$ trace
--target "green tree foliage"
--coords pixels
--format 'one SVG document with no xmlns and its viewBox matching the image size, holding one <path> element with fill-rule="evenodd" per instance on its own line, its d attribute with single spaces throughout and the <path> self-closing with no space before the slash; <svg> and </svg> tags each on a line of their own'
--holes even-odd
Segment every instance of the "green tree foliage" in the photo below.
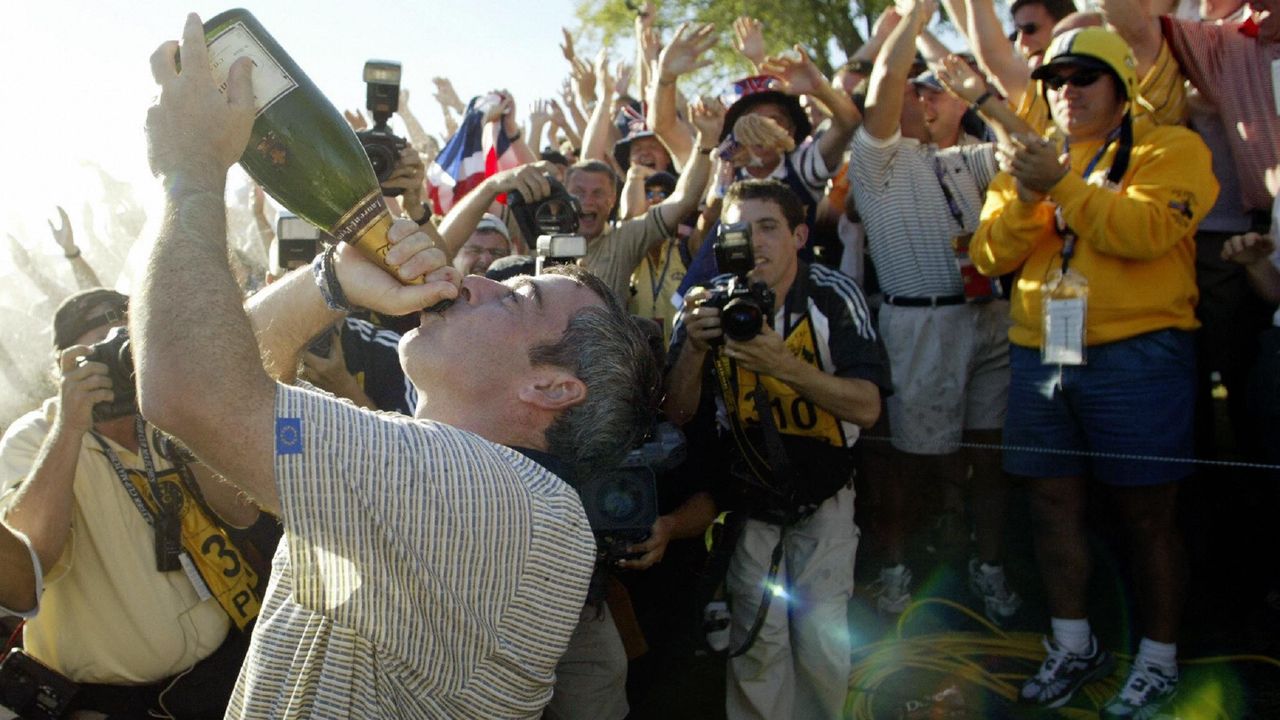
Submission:
<svg viewBox="0 0 1280 720">
<path fill-rule="evenodd" d="M 749 69 L 749 63 L 733 50 L 732 21 L 740 15 L 750 15 L 763 23 L 767 52 L 775 54 L 797 44 L 805 48 L 819 68 L 828 75 L 861 46 L 872 22 L 892 0 L 779 0 L 767 3 L 724 0 L 666 0 L 658 4 L 656 25 L 666 39 L 681 22 L 713 22 L 723 40 L 714 50 L 715 71 L 712 75 L 721 79 L 744 75 Z M 623 52 L 631 54 L 635 10 L 622 0 L 579 0 L 576 12 L 584 45 L 628 49 Z M 614 50 L 613 55 L 617 57 L 623 54 Z"/>
</svg>

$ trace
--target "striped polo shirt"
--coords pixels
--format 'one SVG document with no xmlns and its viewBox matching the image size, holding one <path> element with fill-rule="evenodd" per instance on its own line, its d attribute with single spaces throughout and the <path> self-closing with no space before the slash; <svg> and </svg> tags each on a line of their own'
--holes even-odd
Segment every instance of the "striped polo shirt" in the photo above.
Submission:
<svg viewBox="0 0 1280 720">
<path fill-rule="evenodd" d="M 365 410 L 314 391 L 279 385 L 276 402 L 276 479 L 286 533 L 274 559 L 272 581 L 228 711 L 228 718 L 536 718 L 553 693 L 554 670 L 583 609 L 596 546 L 576 491 L 523 454 L 451 426 Z"/>
<path fill-rule="evenodd" d="M 1235 163 L 1246 210 L 1268 210 L 1280 189 L 1280 120 L 1273 81 L 1273 64 L 1280 60 L 1280 43 L 1266 43 L 1241 33 L 1242 23 L 1214 23 L 1183 20 L 1163 15 L 1161 22 L 1164 36 L 1186 77 L 1220 113 Z"/>
<path fill-rule="evenodd" d="M 997 171 L 993 143 L 967 142 L 943 150 L 902 136 L 900 132 L 882 141 L 871 136 L 863 126 L 854 135 L 849 171 L 850 185 L 867 233 L 870 253 L 883 293 L 907 297 L 937 297 L 963 294 L 963 288 L 951 239 L 959 234 L 976 230 L 987 187 Z M 945 183 L 955 205 L 954 214 L 941 183 Z"/>
</svg>

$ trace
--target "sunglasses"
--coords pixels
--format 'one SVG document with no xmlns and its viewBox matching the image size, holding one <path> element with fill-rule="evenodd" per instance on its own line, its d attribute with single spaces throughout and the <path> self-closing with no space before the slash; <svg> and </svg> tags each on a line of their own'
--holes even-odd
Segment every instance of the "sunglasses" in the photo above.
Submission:
<svg viewBox="0 0 1280 720">
<path fill-rule="evenodd" d="M 1019 24 L 1014 25 L 1016 30 L 1015 35 L 1019 34 L 1024 35 L 1034 35 L 1040 28 L 1040 24 L 1032 22 L 1031 23 Z"/>
<path fill-rule="evenodd" d="M 1094 70 L 1077 72 L 1069 76 L 1060 75 L 1056 75 L 1046 78 L 1042 82 L 1051 90 L 1056 91 L 1060 91 L 1064 86 L 1069 85 L 1079 88 L 1088 87 L 1097 81 L 1102 75 L 1101 71 Z"/>
</svg>

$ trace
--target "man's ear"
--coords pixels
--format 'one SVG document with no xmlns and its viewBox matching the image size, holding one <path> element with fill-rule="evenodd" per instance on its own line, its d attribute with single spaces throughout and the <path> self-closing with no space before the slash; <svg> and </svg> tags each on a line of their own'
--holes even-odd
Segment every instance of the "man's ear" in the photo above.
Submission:
<svg viewBox="0 0 1280 720">
<path fill-rule="evenodd" d="M 795 246 L 797 250 L 803 248 L 807 242 L 809 232 L 809 228 L 806 223 L 802 223 L 797 226 L 793 232 L 793 237 L 795 241 Z"/>
<path fill-rule="evenodd" d="M 586 399 L 587 389 L 584 383 L 572 373 L 565 369 L 553 367 L 539 367 L 534 369 L 528 380 L 518 389 L 518 397 L 521 401 L 547 411 L 559 411 L 579 404 Z"/>
</svg>

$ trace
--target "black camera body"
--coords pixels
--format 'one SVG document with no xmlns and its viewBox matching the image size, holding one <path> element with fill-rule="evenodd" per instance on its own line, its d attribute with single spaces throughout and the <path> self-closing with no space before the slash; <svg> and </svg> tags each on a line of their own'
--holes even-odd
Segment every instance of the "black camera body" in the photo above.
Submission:
<svg viewBox="0 0 1280 720">
<path fill-rule="evenodd" d="M 94 405 L 92 413 L 94 422 L 99 422 L 135 414 L 137 410 L 136 387 L 133 362 L 127 328 L 117 327 L 112 329 L 104 340 L 91 346 L 85 360 L 105 364 L 112 384 L 113 398 L 110 402 L 101 402 Z"/>
<path fill-rule="evenodd" d="M 389 179 L 400 162 L 400 154 L 408 145 L 407 140 L 392 133 L 386 123 L 397 110 L 400 89 L 401 67 L 398 62 L 370 60 L 364 65 L 364 79 L 367 85 L 366 108 L 370 111 L 374 124 L 372 128 L 357 132 L 357 136 L 364 148 L 380 184 Z M 383 196 L 398 196 L 404 193 L 402 188 L 383 188 Z"/>
<path fill-rule="evenodd" d="M 19 648 L 13 648 L 0 663 L 0 707 L 4 707 L 29 720 L 55 720 L 65 716 L 78 687 L 74 682 L 39 662 Z"/>
<path fill-rule="evenodd" d="M 738 341 L 748 341 L 757 336 L 771 319 L 774 312 L 776 295 L 763 281 L 750 281 L 749 274 L 754 267 L 750 223 L 742 222 L 721 226 L 714 245 L 717 264 L 722 274 L 713 279 L 702 305 L 720 309 L 722 334 L 719 343 L 726 337 Z"/>
<path fill-rule="evenodd" d="M 645 443 L 629 452 L 619 466 L 579 483 L 577 487 L 583 506 L 600 549 L 608 558 L 617 559 L 631 557 L 626 551 L 627 546 L 646 540 L 658 515 L 656 475 L 678 466 L 686 456 L 686 441 L 678 427 L 668 421 L 656 424 Z"/>
</svg>

